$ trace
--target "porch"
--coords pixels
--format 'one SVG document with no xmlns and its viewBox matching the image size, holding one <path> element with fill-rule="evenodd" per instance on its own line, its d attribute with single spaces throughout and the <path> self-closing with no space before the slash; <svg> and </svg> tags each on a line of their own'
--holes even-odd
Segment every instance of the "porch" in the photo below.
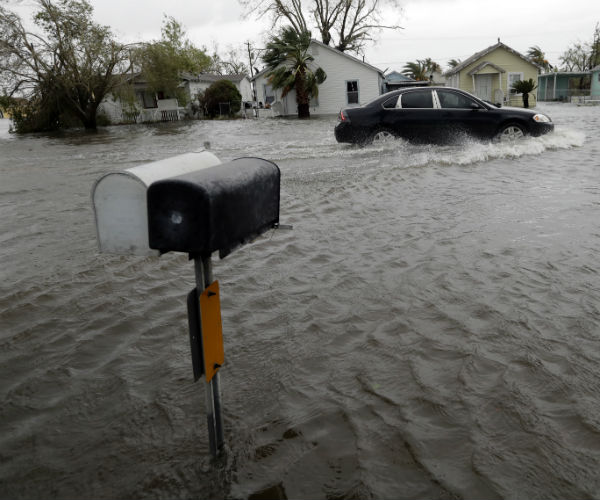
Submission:
<svg viewBox="0 0 600 500">
<path fill-rule="evenodd" d="M 538 91 L 537 93 L 539 101 L 554 101 L 571 102 L 577 100 L 581 97 L 590 97 L 590 92 L 589 85 L 590 71 L 586 72 L 559 72 L 543 74 L 538 76 Z"/>
</svg>

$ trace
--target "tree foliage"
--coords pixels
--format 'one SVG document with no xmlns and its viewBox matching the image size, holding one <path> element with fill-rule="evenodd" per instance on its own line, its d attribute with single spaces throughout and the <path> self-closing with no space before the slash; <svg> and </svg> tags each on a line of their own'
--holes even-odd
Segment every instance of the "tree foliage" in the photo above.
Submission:
<svg viewBox="0 0 600 500">
<path fill-rule="evenodd" d="M 187 38 L 186 33 L 182 25 L 172 17 L 164 16 L 161 32 L 161 39 L 138 47 L 134 56 L 136 63 L 140 68 L 142 77 L 148 85 L 149 90 L 155 93 L 161 92 L 168 96 L 177 98 L 181 106 L 186 104 L 185 92 L 180 88 L 181 78 L 183 73 L 196 74 L 208 71 L 214 63 L 211 57 L 207 55 L 206 50 L 195 47 Z"/>
<path fill-rule="evenodd" d="M 513 83 L 512 88 L 518 93 L 522 94 L 523 103 L 525 108 L 529 108 L 529 93 L 533 91 L 537 86 L 533 79 L 529 78 L 531 79 L 525 80 L 518 80 Z"/>
<path fill-rule="evenodd" d="M 442 67 L 430 58 L 418 60 L 415 62 L 407 62 L 403 68 L 403 74 L 412 78 L 417 81 L 426 81 L 430 80 L 430 74 L 437 72 L 442 73 Z"/>
<path fill-rule="evenodd" d="M 92 19 L 93 7 L 85 0 L 37 0 L 39 9 L 33 20 L 38 29 L 34 31 L 27 30 L 18 15 L 4 7 L 0 6 L 0 76 L 4 92 L 7 96 L 20 98 L 11 100 L 10 111 L 18 132 L 57 129 L 75 119 L 87 129 L 95 129 L 97 108 L 105 96 L 122 83 L 118 75 L 126 69 L 130 58 L 125 47 L 114 39 L 109 28 L 95 23 Z"/>
<path fill-rule="evenodd" d="M 209 117 L 213 118 L 218 115 L 224 115 L 222 114 L 233 115 L 240 111 L 242 97 L 236 86 L 230 80 L 221 80 L 214 83 L 206 89 L 199 99 L 201 105 Z"/>
<path fill-rule="evenodd" d="M 539 46 L 533 46 L 528 49 L 527 55 L 530 60 L 542 68 L 546 72 L 551 70 L 552 66 L 547 59 L 545 54 Z"/>
<path fill-rule="evenodd" d="M 451 69 L 453 69 L 463 62 L 459 59 L 452 59 L 448 61 L 448 67 Z"/>
<path fill-rule="evenodd" d="M 285 24 L 291 26 L 299 35 L 313 28 L 320 33 L 322 43 L 330 45 L 343 52 L 361 52 L 366 43 L 373 40 L 373 36 L 383 29 L 402 29 L 399 25 L 393 23 L 389 24 L 382 21 L 384 6 L 388 6 L 401 13 L 400 5 L 398 0 L 309 0 L 303 4 L 301 0 L 238 0 L 246 9 L 246 13 L 257 17 L 270 16 L 273 28 Z"/>
<path fill-rule="evenodd" d="M 294 27 L 288 26 L 281 29 L 278 35 L 274 35 L 267 44 L 263 59 L 270 71 L 268 75 L 269 81 L 274 89 L 282 89 L 282 97 L 286 96 L 290 91 L 295 90 L 299 118 L 310 118 L 309 106 L 310 98 L 318 96 L 318 85 L 324 82 L 326 78 L 326 74 L 322 68 L 313 66 L 314 59 L 309 50 L 311 39 L 311 34 L 308 30 L 298 34 Z"/>
</svg>

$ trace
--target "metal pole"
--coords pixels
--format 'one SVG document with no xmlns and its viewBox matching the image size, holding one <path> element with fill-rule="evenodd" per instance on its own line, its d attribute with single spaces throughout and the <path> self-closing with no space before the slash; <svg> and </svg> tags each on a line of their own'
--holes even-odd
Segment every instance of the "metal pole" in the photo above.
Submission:
<svg viewBox="0 0 600 500">
<path fill-rule="evenodd" d="M 213 457 L 217 456 L 223 448 L 224 442 L 223 425 L 222 421 L 219 376 L 218 371 L 206 385 L 205 397 L 210 450 Z M 213 281 L 211 259 L 210 255 L 204 257 L 194 256 L 194 263 L 197 293 L 198 297 Z"/>
</svg>

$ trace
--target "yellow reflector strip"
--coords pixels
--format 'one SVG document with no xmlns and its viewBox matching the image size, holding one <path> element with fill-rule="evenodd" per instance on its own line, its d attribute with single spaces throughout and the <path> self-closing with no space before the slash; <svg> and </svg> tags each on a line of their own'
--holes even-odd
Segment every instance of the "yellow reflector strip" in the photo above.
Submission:
<svg viewBox="0 0 600 500">
<path fill-rule="evenodd" d="M 205 374 L 207 382 L 210 382 L 214 375 L 224 363 L 224 353 L 221 316 L 219 289 L 218 281 L 215 281 L 204 290 L 199 298 L 203 349 Z"/>
</svg>

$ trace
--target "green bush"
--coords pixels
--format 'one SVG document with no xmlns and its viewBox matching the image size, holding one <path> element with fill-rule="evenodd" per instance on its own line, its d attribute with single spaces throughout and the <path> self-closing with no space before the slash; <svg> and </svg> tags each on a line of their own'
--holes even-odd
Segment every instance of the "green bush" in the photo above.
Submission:
<svg viewBox="0 0 600 500">
<path fill-rule="evenodd" d="M 220 115 L 227 115 L 232 116 L 239 112 L 241 108 L 241 94 L 232 82 L 228 80 L 221 80 L 214 83 L 208 88 L 200 98 L 200 103 L 207 116 L 213 118 Z"/>
</svg>

